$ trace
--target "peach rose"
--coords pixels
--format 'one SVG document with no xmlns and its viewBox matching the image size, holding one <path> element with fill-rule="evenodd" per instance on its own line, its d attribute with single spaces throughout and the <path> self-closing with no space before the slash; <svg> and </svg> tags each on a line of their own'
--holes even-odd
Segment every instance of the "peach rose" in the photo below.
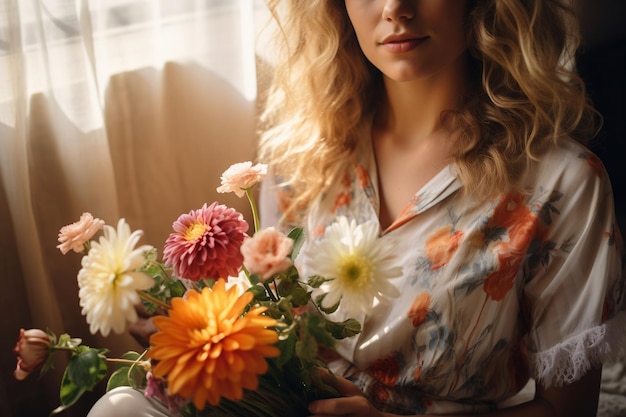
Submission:
<svg viewBox="0 0 626 417">
<path fill-rule="evenodd" d="M 48 357 L 49 353 L 49 348 L 51 341 L 47 333 L 39 329 L 30 329 L 28 330 L 20 329 L 20 333 L 19 338 L 13 351 L 18 359 L 14 375 L 17 380 L 23 380 L 33 371 L 44 363 Z"/>
<path fill-rule="evenodd" d="M 274 228 L 270 227 L 258 232 L 252 237 L 245 240 L 241 247 L 241 252 L 244 258 L 244 264 L 251 273 L 259 275 L 263 281 L 267 280 L 276 274 L 284 271 L 292 265 L 293 261 L 288 257 L 293 247 L 293 240 Z"/>
<path fill-rule="evenodd" d="M 217 193 L 224 193 L 233 192 L 239 197 L 243 197 L 246 190 L 261 182 L 267 174 L 267 165 L 263 164 L 257 164 L 253 166 L 251 161 L 232 164 L 221 176 L 221 186 L 217 188 Z"/>
<path fill-rule="evenodd" d="M 77 253 L 84 251 L 84 245 L 104 226 L 104 221 L 93 217 L 90 213 L 86 212 L 81 215 L 81 216 L 79 221 L 66 226 L 62 227 L 58 235 L 58 240 L 60 243 L 57 247 L 64 255 L 71 250 Z"/>
</svg>

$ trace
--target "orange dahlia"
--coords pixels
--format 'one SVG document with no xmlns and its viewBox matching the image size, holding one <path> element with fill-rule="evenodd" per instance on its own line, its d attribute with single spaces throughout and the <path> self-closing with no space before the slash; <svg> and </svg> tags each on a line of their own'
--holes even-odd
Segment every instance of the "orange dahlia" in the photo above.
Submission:
<svg viewBox="0 0 626 417">
<path fill-rule="evenodd" d="M 190 290 L 184 298 L 174 298 L 168 317 L 155 317 L 154 322 L 159 331 L 150 338 L 152 347 L 147 355 L 158 361 L 153 370 L 155 377 L 166 378 L 171 396 L 178 394 L 193 401 L 197 409 L 203 409 L 206 403 L 218 405 L 221 397 L 233 400 L 241 400 L 244 388 L 254 390 L 258 385 L 258 376 L 268 371 L 267 357 L 277 357 L 281 352 L 273 345 L 278 339 L 277 332 L 267 328 L 277 324 L 276 320 L 263 315 L 266 307 L 253 307 L 243 316 L 244 311 L 254 296 L 248 292 L 239 295 L 237 287 L 226 289 L 224 279 L 219 279 L 212 288 L 204 288 L 201 292 Z"/>
</svg>

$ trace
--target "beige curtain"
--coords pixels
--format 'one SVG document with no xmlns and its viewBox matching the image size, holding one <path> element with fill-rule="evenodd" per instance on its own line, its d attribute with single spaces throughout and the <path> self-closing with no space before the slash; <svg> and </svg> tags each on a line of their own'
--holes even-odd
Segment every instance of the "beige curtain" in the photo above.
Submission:
<svg viewBox="0 0 626 417">
<path fill-rule="evenodd" d="M 105 338 L 90 335 L 78 303 L 76 279 L 81 256 L 72 252 L 64 256 L 56 249 L 58 228 L 77 220 L 85 210 L 113 225 L 123 216 L 133 229 L 145 230 L 143 242 L 161 248 L 177 216 L 216 200 L 247 212 L 247 201 L 215 192 L 221 173 L 232 163 L 254 159 L 259 62 L 264 62 L 255 51 L 266 18 L 262 0 L 28 0 L 3 0 L 0 4 L 0 265 L 2 276 L 0 327 L 0 416 L 45 416 L 58 405 L 58 388 L 64 363 L 60 358 L 54 371 L 40 379 L 35 375 L 20 383 L 11 377 L 16 361 L 11 353 L 20 328 L 48 328 L 57 334 L 67 332 L 92 346 L 107 347 L 115 354 L 141 349 L 129 335 L 116 335 Z M 63 416 L 82 416 L 104 389 L 102 384 Z"/>
</svg>

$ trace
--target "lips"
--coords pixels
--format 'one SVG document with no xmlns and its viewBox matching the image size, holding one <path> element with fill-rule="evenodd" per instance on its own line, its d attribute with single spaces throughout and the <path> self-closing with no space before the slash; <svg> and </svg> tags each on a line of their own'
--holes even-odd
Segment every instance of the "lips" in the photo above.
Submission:
<svg viewBox="0 0 626 417">
<path fill-rule="evenodd" d="M 423 37 L 407 35 L 393 35 L 384 39 L 380 44 L 382 46 L 387 50 L 394 53 L 402 53 L 407 52 L 415 48 L 428 39 L 428 37 Z"/>
</svg>

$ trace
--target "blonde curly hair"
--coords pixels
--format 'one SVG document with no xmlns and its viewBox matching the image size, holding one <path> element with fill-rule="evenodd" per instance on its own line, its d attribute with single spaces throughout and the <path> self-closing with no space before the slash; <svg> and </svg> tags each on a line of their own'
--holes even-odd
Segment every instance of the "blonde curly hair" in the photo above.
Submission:
<svg viewBox="0 0 626 417">
<path fill-rule="evenodd" d="M 584 84 L 571 63 L 579 41 L 572 11 L 560 0 L 470 0 L 468 4 L 467 37 L 471 63 L 474 94 L 467 98 L 463 110 L 445 114 L 450 129 L 460 132 L 460 139 L 452 157 L 465 191 L 486 198 L 511 186 L 528 163 L 538 158 L 547 147 L 566 136 L 582 141 L 589 139 L 596 130 L 597 114 L 587 99 Z M 269 7 L 278 24 L 281 59 L 277 63 L 273 82 L 263 116 L 259 158 L 270 165 L 291 192 L 289 203 L 284 209 L 287 217 L 303 216 L 311 202 L 342 175 L 363 133 L 362 129 L 373 116 L 381 97 L 382 79 L 380 72 L 369 63 L 362 53 L 347 14 L 344 0 L 268 0 Z"/>
</svg>

